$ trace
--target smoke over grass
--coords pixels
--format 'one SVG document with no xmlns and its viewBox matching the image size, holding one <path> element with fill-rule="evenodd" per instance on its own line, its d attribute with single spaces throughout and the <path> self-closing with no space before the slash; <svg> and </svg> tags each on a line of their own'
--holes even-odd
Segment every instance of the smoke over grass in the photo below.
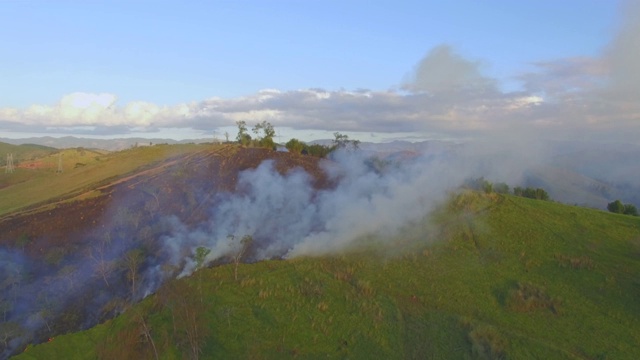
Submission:
<svg viewBox="0 0 640 360">
<path fill-rule="evenodd" d="M 319 163 L 326 180 L 320 187 L 315 166 L 307 173 L 302 167 L 281 167 L 283 158 L 289 164 L 307 164 L 308 158 L 273 152 L 265 162 L 257 149 L 242 149 L 226 157 L 208 153 L 190 159 L 188 164 L 176 163 L 150 177 L 143 176 L 112 190 L 113 199 L 92 225 L 75 236 L 80 240 L 55 247 L 20 251 L 19 245 L 0 249 L 0 271 L 7 275 L 0 283 L 0 302 L 5 328 L 0 328 L 9 340 L 0 349 L 1 357 L 27 343 L 43 341 L 50 335 L 88 327 L 120 313 L 131 304 L 155 292 L 166 279 L 188 276 L 201 266 L 240 261 L 253 262 L 265 259 L 332 255 L 382 245 L 382 250 L 401 246 L 399 240 L 417 224 L 423 229 L 432 225 L 425 221 L 466 179 L 482 177 L 494 182 L 505 182 L 512 186 L 523 185 L 530 171 L 541 165 L 574 158 L 557 158 L 558 150 L 538 142 L 506 141 L 496 138 L 488 142 L 450 143 L 426 143 L 410 151 L 395 151 L 376 155 L 374 151 L 339 151 Z M 24 243 L 28 250 L 36 244 L 47 244 L 47 240 L 32 238 Z M 210 250 L 203 260 L 196 257 L 199 246 Z M 253 239 L 248 247 L 241 240 L 247 236 Z"/>
<path fill-rule="evenodd" d="M 194 227 L 187 226 L 174 217 L 169 219 L 172 229 L 171 234 L 162 239 L 172 256 L 172 265 L 183 268 L 179 276 L 189 275 L 195 268 L 196 263 L 193 257 L 198 247 L 205 247 L 211 250 L 206 259 L 208 263 L 230 256 L 239 250 L 239 240 L 246 235 L 253 237 L 250 262 L 271 258 L 291 258 L 299 256 L 317 256 L 344 252 L 362 243 L 363 238 L 390 239 L 406 226 L 421 221 L 452 191 L 479 168 L 462 157 L 423 154 L 417 158 L 394 161 L 365 156 L 362 152 L 343 151 L 334 154 L 333 160 L 324 162 L 323 168 L 333 183 L 329 188 L 317 190 L 312 186 L 311 177 L 300 169 L 294 169 L 283 175 L 276 170 L 272 161 L 265 161 L 258 168 L 244 171 L 239 176 L 236 191 L 218 196 L 210 207 L 210 218 Z"/>
</svg>

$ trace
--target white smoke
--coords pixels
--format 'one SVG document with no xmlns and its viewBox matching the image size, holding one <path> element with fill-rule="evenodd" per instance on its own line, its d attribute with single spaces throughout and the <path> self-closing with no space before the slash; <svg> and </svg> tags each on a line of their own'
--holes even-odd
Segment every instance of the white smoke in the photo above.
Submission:
<svg viewBox="0 0 640 360">
<path fill-rule="evenodd" d="M 442 157 L 422 158 L 397 162 L 375 161 L 357 152 L 336 152 L 333 161 L 324 162 L 324 170 L 335 185 L 327 189 L 317 190 L 312 185 L 311 177 L 299 168 L 282 175 L 276 170 L 272 161 L 265 161 L 258 167 L 241 173 L 238 180 L 236 192 L 220 198 L 213 204 L 210 219 L 192 229 L 175 219 L 171 219 L 172 234 L 163 239 L 173 258 L 173 265 L 182 267 L 181 277 L 192 273 L 196 266 L 194 259 L 195 249 L 202 246 L 211 250 L 205 262 L 210 262 L 237 253 L 241 237 L 249 235 L 254 239 L 252 260 L 280 257 L 315 256 L 340 252 L 350 248 L 366 237 L 389 239 L 406 225 L 420 221 L 453 189 L 472 173 L 473 168 L 466 163 Z"/>
</svg>

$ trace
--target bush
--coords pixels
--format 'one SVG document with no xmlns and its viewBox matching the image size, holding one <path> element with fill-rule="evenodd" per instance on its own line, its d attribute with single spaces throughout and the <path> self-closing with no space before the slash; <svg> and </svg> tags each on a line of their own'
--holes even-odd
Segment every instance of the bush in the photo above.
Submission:
<svg viewBox="0 0 640 360">
<path fill-rule="evenodd" d="M 314 145 L 309 145 L 304 148 L 302 152 L 306 152 L 306 154 L 323 158 L 327 156 L 330 152 L 334 150 L 334 148 L 316 144 L 312 144 Z"/>
<path fill-rule="evenodd" d="M 624 214 L 634 216 L 639 216 L 638 210 L 637 209 L 635 205 L 631 204 L 624 204 L 619 200 L 615 200 L 607 205 L 608 212 L 609 211 L 613 213 Z"/>
<path fill-rule="evenodd" d="M 515 187 L 513 191 L 514 195 L 523 197 L 528 198 L 540 200 L 549 200 L 550 198 L 548 194 L 544 189 L 540 188 L 535 188 L 529 187 L 525 188 L 519 187 Z"/>
<path fill-rule="evenodd" d="M 465 317 L 461 319 L 461 323 L 469 332 L 467 336 L 471 346 L 472 358 L 477 359 L 502 359 L 506 358 L 506 350 L 508 343 L 496 327 L 486 324 L 478 323 L 469 318 Z"/>
<path fill-rule="evenodd" d="M 285 146 L 291 153 L 295 153 L 299 154 L 303 152 L 302 151 L 306 146 L 306 144 L 298 139 L 292 138 L 292 139 L 288 141 L 285 145 Z"/>
<path fill-rule="evenodd" d="M 494 192 L 501 194 L 508 194 L 509 192 L 509 187 L 506 183 L 502 182 L 492 185 L 494 186 L 493 187 Z"/>
<path fill-rule="evenodd" d="M 560 300 L 553 298 L 546 294 L 545 289 L 529 283 L 518 283 L 518 290 L 512 290 L 509 295 L 507 302 L 507 305 L 511 310 L 519 312 L 529 312 L 537 310 L 548 310 L 557 315 L 560 313 Z"/>
<path fill-rule="evenodd" d="M 624 209 L 624 214 L 634 216 L 639 216 L 638 210 L 637 209 L 634 205 L 630 204 L 625 204 Z"/>
<path fill-rule="evenodd" d="M 620 213 L 620 214 L 624 213 L 624 208 L 625 208 L 623 204 L 620 200 L 615 200 L 607 205 L 608 212 L 609 211 L 615 213 Z"/>
<path fill-rule="evenodd" d="M 470 331 L 468 336 L 472 346 L 472 353 L 474 358 L 483 359 L 502 359 L 506 357 L 504 352 L 508 342 L 502 337 L 495 327 L 488 325 L 480 325 L 475 327 Z"/>
<path fill-rule="evenodd" d="M 473 190 L 482 191 L 486 192 L 484 193 L 489 193 L 493 192 L 493 184 L 485 179 L 484 177 L 481 177 L 477 178 L 470 178 L 466 180 L 465 179 L 464 186 Z"/>
</svg>

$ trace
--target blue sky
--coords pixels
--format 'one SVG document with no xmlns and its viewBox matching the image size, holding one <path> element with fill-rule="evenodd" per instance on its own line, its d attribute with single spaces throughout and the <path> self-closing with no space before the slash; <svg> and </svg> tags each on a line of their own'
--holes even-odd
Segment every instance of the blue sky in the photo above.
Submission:
<svg viewBox="0 0 640 360">
<path fill-rule="evenodd" d="M 230 127 L 239 119 L 271 120 L 277 126 L 298 130 L 404 133 L 468 132 L 478 128 L 472 124 L 429 125 L 452 108 L 436 111 L 420 108 L 408 115 L 416 94 L 408 98 L 406 92 L 422 61 L 446 46 L 440 60 L 458 59 L 476 75 L 493 81 L 494 96 L 484 99 L 485 105 L 500 99 L 540 104 L 540 99 L 551 100 L 551 93 L 528 88 L 535 72 L 537 81 L 558 69 L 558 62 L 576 62 L 576 72 L 596 68 L 624 28 L 627 5 L 634 16 L 638 7 L 605 0 L 581 1 L 228 1 L 34 1 L 0 0 L 0 132 L 14 134 L 35 131 L 115 135 L 136 132 L 153 134 L 163 128 L 193 128 L 204 133 Z M 384 102 L 385 119 L 375 119 L 377 125 L 395 116 L 389 107 L 398 101 L 410 103 L 397 114 L 398 125 L 372 126 L 348 118 L 349 113 L 370 112 Z M 307 89 L 323 90 L 314 99 L 343 99 L 316 103 L 319 110 L 331 107 L 342 121 L 331 121 L 332 112 L 309 109 L 308 92 L 296 93 Z M 350 93 L 363 93 L 364 88 L 373 94 L 365 104 L 345 102 Z M 450 106 L 479 106 L 483 99 L 463 97 Z M 270 106 L 264 105 L 261 89 L 279 90 L 269 96 Z M 411 125 L 401 119 L 424 117 L 425 126 Z M 305 114 L 295 113 L 302 103 L 294 103 L 304 101 Z M 82 111 L 68 110 L 65 106 L 79 107 Z M 224 110 L 211 113 L 212 105 Z M 432 73 L 445 71 L 436 65 Z M 145 119 L 135 117 L 145 112 Z"/>
</svg>

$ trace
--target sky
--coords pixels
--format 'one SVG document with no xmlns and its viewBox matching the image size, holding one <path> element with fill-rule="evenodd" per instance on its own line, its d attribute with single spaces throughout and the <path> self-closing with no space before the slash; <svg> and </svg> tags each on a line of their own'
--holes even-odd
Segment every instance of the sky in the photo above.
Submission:
<svg viewBox="0 0 640 360">
<path fill-rule="evenodd" d="M 487 135 L 530 136 L 568 139 L 636 142 L 640 135 L 640 13 L 639 1 L 588 0 L 540 1 L 332 1 L 146 1 L 72 1 L 0 0 L 0 137 L 54 136 L 145 137 L 193 138 L 235 136 L 235 121 L 246 121 L 249 126 L 266 120 L 275 126 L 280 140 L 328 138 L 335 130 L 365 141 L 473 138 Z"/>
</svg>

